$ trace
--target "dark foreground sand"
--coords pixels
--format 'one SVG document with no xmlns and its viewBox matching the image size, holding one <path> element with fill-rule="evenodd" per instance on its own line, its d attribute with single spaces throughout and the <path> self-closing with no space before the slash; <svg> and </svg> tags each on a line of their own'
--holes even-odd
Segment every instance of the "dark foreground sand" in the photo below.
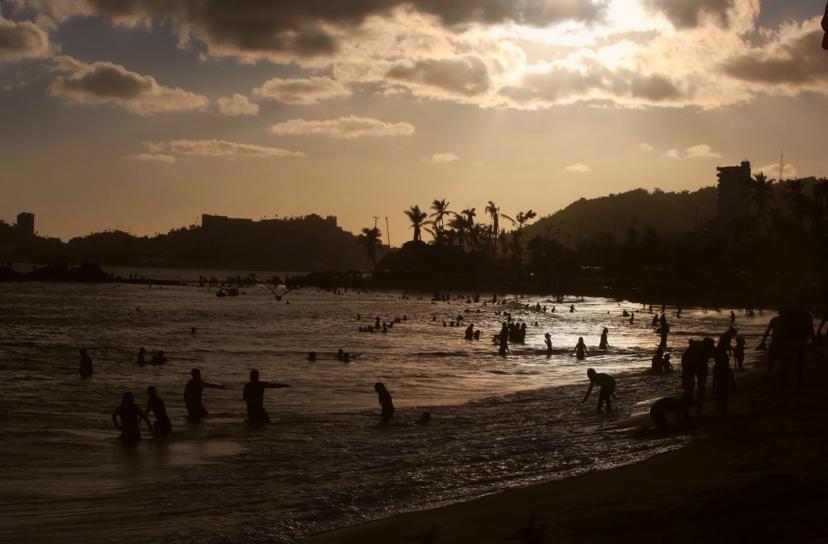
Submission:
<svg viewBox="0 0 828 544">
<path fill-rule="evenodd" d="M 372 523 L 312 537 L 307 543 L 404 543 L 402 536 L 426 532 L 437 525 L 437 538 L 424 542 L 451 543 L 502 543 L 536 513 L 546 526 L 544 542 L 772 542 L 777 543 L 828 542 L 828 352 L 823 346 L 810 352 L 805 383 L 784 393 L 760 370 L 736 374 L 739 390 L 732 396 L 727 417 L 716 420 L 712 402 L 705 405 L 706 421 L 695 433 L 699 437 L 686 448 L 654 457 L 637 464 L 560 481 L 507 491 L 470 502 L 427 511 L 410 513 Z"/>
</svg>

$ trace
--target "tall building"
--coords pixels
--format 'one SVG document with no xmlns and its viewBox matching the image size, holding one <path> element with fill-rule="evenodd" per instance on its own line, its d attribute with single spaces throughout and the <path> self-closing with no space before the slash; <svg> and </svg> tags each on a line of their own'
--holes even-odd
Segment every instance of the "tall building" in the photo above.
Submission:
<svg viewBox="0 0 828 544">
<path fill-rule="evenodd" d="M 744 220 L 749 214 L 751 174 L 751 166 L 749 161 L 742 161 L 740 166 L 717 167 L 718 187 L 718 220 L 720 225 L 726 225 Z"/>
<path fill-rule="evenodd" d="M 19 235 L 25 238 L 30 238 L 34 236 L 35 214 L 27 212 L 22 212 L 17 215 L 17 219 L 16 228 Z"/>
</svg>

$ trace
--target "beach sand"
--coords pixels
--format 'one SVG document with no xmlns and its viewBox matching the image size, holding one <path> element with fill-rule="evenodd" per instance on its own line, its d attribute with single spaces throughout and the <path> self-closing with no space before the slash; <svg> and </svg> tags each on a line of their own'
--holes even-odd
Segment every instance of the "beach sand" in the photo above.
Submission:
<svg viewBox="0 0 828 544">
<path fill-rule="evenodd" d="M 710 542 L 828 542 L 828 525 L 823 518 L 828 508 L 828 349 L 819 347 L 809 352 L 805 384 L 783 391 L 760 369 L 736 374 L 738 389 L 732 396 L 726 417 L 716 419 L 713 402 L 706 402 L 704 423 L 693 432 L 697 438 L 684 448 L 631 465 L 577 477 L 504 492 L 463 503 L 427 511 L 407 513 L 379 521 L 311 537 L 306 543 L 357 543 L 362 544 L 404 542 L 403 536 L 426 533 L 436 525 L 438 537 L 424 542 L 449 543 L 501 543 L 526 523 L 532 512 L 546 525 L 544 542 L 687 542 L 704 540 Z M 708 379 L 708 397 L 712 396 Z"/>
</svg>

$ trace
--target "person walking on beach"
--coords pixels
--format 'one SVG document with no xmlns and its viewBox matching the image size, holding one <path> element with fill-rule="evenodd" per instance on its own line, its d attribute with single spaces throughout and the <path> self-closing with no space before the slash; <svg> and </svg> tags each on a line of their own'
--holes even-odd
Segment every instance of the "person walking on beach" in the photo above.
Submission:
<svg viewBox="0 0 828 544">
<path fill-rule="evenodd" d="M 132 446 L 138 443 L 141 439 L 141 435 L 139 425 L 142 419 L 150 425 L 145 415 L 137 405 L 134 400 L 133 394 L 128 392 L 123 395 L 121 403 L 112 413 L 112 419 L 114 426 L 121 432 L 119 439 L 124 446 Z"/>
<path fill-rule="evenodd" d="M 681 365 L 682 371 L 681 380 L 683 390 L 692 397 L 693 392 L 697 384 L 699 390 L 696 401 L 696 416 L 700 418 L 704 399 L 707 376 L 708 372 L 707 361 L 714 355 L 715 349 L 715 343 L 712 338 L 708 337 L 701 341 L 690 340 L 689 346 L 682 356 Z"/>
<path fill-rule="evenodd" d="M 608 338 L 608 328 L 604 327 L 600 338 L 599 349 L 601 350 L 605 350 L 609 349 Z"/>
<path fill-rule="evenodd" d="M 736 339 L 736 345 L 733 350 L 734 358 L 738 368 L 740 371 L 744 370 L 743 364 L 745 357 L 745 350 L 746 342 L 743 336 L 737 334 Z"/>
<path fill-rule="evenodd" d="M 80 353 L 79 374 L 81 379 L 85 379 L 93 375 L 93 366 L 91 357 L 88 354 L 86 348 L 81 348 Z"/>
<path fill-rule="evenodd" d="M 151 425 L 151 431 L 155 439 L 159 439 L 167 437 L 172 432 L 171 423 L 166 410 L 165 404 L 161 398 L 157 394 L 157 389 L 153 386 L 149 386 L 147 390 L 148 399 L 145 414 L 153 413 L 155 420 Z"/>
<path fill-rule="evenodd" d="M 584 342 L 583 337 L 579 337 L 578 341 L 571 355 L 576 355 L 577 359 L 581 360 L 585 359 L 588 354 L 588 351 Z"/>
<path fill-rule="evenodd" d="M 204 388 L 225 389 L 225 386 L 214 384 L 207 382 L 202 379 L 200 369 L 194 367 L 191 371 L 191 378 L 185 386 L 184 395 L 185 404 L 188 412 L 188 419 L 191 421 L 198 421 L 203 418 L 208 416 L 209 414 L 202 402 L 202 396 Z"/>
<path fill-rule="evenodd" d="M 586 401 L 590 395 L 595 384 L 600 386 L 597 409 L 597 413 L 601 413 L 604 402 L 607 407 L 607 412 L 611 412 L 611 399 L 616 397 L 614 393 L 616 386 L 615 379 L 608 375 L 603 373 L 598 373 L 590 367 L 587 371 L 587 375 L 590 381 L 589 387 L 583 400 L 582 403 Z"/>
<path fill-rule="evenodd" d="M 381 419 L 384 424 L 388 423 L 393 417 L 395 410 L 390 392 L 387 389 L 385 385 L 381 382 L 376 382 L 374 388 L 375 391 L 378 395 L 378 401 L 381 408 Z"/>
<path fill-rule="evenodd" d="M 244 386 L 243 393 L 243 400 L 247 403 L 248 422 L 253 425 L 260 425 L 270 423 L 270 419 L 263 405 L 263 397 L 265 389 L 276 388 L 290 388 L 291 386 L 287 384 L 275 383 L 260 381 L 259 370 L 253 369 L 249 374 L 250 381 Z"/>
</svg>

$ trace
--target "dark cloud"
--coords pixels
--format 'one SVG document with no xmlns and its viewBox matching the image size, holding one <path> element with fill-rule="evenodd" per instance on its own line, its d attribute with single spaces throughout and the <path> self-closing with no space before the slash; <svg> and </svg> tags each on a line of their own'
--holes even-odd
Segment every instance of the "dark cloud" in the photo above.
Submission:
<svg viewBox="0 0 828 544">
<path fill-rule="evenodd" d="M 48 35 L 45 31 L 33 23 L 28 21 L 18 22 L 6 19 L 0 16 L 0 61 L 42 57 L 52 53 Z"/>
<path fill-rule="evenodd" d="M 699 26 L 707 16 L 712 19 L 723 28 L 729 27 L 729 12 L 734 4 L 734 0 L 644 0 L 643 4 L 653 12 L 663 13 L 672 23 L 676 28 L 691 28 Z"/>
<path fill-rule="evenodd" d="M 723 69 L 724 73 L 733 78 L 757 83 L 805 85 L 821 82 L 828 82 L 828 56 L 820 47 L 823 33 L 819 28 L 794 37 L 769 54 L 760 49 L 738 57 L 724 64 Z"/>
<path fill-rule="evenodd" d="M 123 66 L 107 62 L 84 63 L 68 56 L 61 56 L 56 59 L 55 70 L 63 74 L 55 79 L 50 88 L 51 94 L 64 97 L 74 102 L 84 104 L 108 104 L 118 106 L 134 113 L 145 115 L 168 111 L 192 110 L 205 107 L 209 102 L 206 97 L 182 89 L 162 86 L 153 77 L 130 71 Z"/>
<path fill-rule="evenodd" d="M 393 79 L 436 87 L 452 93 L 468 96 L 473 96 L 483 93 L 489 89 L 490 82 L 486 66 L 478 57 L 469 57 L 464 59 L 427 60 L 419 61 L 410 65 L 398 65 L 389 70 L 385 77 Z"/>
<path fill-rule="evenodd" d="M 293 56 L 302 58 L 331 55 L 337 52 L 342 34 L 357 27 L 371 16 L 388 16 L 393 9 L 402 8 L 435 16 L 446 26 L 457 27 L 471 23 L 495 23 L 511 21 L 523 24 L 540 26 L 567 20 L 593 21 L 601 17 L 603 3 L 588 0 L 258 0 L 86 0 L 86 7 L 77 10 L 77 14 L 93 13 L 119 23 L 144 22 L 171 22 L 180 35 L 200 40 L 214 53 L 256 57 Z M 65 4 L 28 0 L 33 4 L 67 16 Z"/>
<path fill-rule="evenodd" d="M 624 69 L 613 70 L 594 61 L 584 63 L 581 68 L 575 69 L 567 67 L 557 66 L 546 72 L 529 74 L 525 77 L 520 86 L 507 87 L 501 90 L 501 94 L 518 104 L 530 103 L 534 101 L 548 103 L 563 102 L 580 99 L 609 99 L 614 100 L 637 99 L 644 102 L 655 103 L 678 99 L 684 96 L 679 88 L 667 77 L 659 74 L 645 75 Z"/>
</svg>

